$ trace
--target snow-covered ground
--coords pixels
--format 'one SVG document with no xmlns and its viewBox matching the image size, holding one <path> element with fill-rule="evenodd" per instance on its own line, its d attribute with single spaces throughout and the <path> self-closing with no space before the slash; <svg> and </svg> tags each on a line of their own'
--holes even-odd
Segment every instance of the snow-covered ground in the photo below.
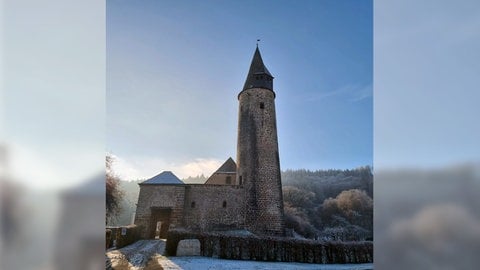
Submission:
<svg viewBox="0 0 480 270">
<path fill-rule="evenodd" d="M 107 269 L 122 270 L 154 270 L 158 269 L 173 270 L 181 269 L 188 270 L 220 270 L 225 269 L 241 270 L 245 269 L 266 270 L 304 270 L 308 269 L 329 270 L 362 270 L 373 269 L 373 264 L 317 264 L 299 263 L 277 262 L 248 261 L 238 260 L 228 260 L 205 257 L 169 257 L 163 256 L 165 245 L 164 240 L 142 240 L 118 250 L 114 250 L 106 252 Z"/>
<path fill-rule="evenodd" d="M 163 269 L 173 269 L 196 270 L 200 269 L 205 270 L 221 270 L 225 269 L 234 270 L 252 269 L 259 270 L 305 270 L 309 269 L 328 270 L 362 270 L 373 269 L 373 264 L 316 264 L 300 263 L 278 262 L 243 261 L 235 260 L 227 260 L 203 257 L 165 257 L 163 258 L 155 258 Z"/>
</svg>

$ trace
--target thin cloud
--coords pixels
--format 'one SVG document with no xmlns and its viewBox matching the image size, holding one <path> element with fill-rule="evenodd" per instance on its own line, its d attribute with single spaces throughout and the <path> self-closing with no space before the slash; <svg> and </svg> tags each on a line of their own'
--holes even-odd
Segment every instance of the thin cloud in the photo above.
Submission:
<svg viewBox="0 0 480 270">
<path fill-rule="evenodd" d="M 326 92 L 319 92 L 306 98 L 310 101 L 318 101 L 334 97 L 341 96 L 345 97 L 347 101 L 348 100 L 352 102 L 358 102 L 368 98 L 372 97 L 372 93 L 373 91 L 371 83 L 367 84 L 351 84 L 345 85 L 332 91 Z"/>
<path fill-rule="evenodd" d="M 368 84 L 355 90 L 352 94 L 354 96 L 349 100 L 353 102 L 358 102 L 368 98 L 371 98 L 373 95 L 373 86 L 370 82 L 370 84 Z"/>
<path fill-rule="evenodd" d="M 128 180 L 147 179 L 163 171 L 172 171 L 178 178 L 187 178 L 190 176 L 195 176 L 202 175 L 209 176 L 220 167 L 223 161 L 212 158 L 198 158 L 179 163 L 168 162 L 162 159 L 156 158 L 140 157 L 128 158 L 124 158 L 111 154 L 114 159 L 112 167 L 114 172 L 123 180 Z"/>
<path fill-rule="evenodd" d="M 319 92 L 313 95 L 310 95 L 307 99 L 310 101 L 317 101 L 332 97 L 336 96 L 341 95 L 350 91 L 352 87 L 352 85 L 348 85 L 344 86 L 335 90 L 327 92 Z"/>
</svg>

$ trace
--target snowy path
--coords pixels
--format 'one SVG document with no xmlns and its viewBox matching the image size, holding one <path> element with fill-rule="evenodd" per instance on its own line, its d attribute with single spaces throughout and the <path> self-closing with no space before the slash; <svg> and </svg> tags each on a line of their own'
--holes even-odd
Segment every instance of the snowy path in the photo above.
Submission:
<svg viewBox="0 0 480 270">
<path fill-rule="evenodd" d="M 263 270 L 309 270 L 313 269 L 324 270 L 364 270 L 373 269 L 373 264 L 330 264 L 326 265 L 320 264 L 273 262 L 247 261 L 227 260 L 204 257 L 168 257 L 162 256 L 165 248 L 165 242 L 162 240 L 142 240 L 121 249 L 107 252 L 107 265 L 112 265 L 106 269 L 123 270 L 158 270 L 156 269 L 173 270 L 181 269 L 188 270 L 221 270 L 225 269 L 240 270 L 248 269 Z"/>
<path fill-rule="evenodd" d="M 146 269 L 148 261 L 154 256 L 158 256 L 164 253 L 165 245 L 165 240 L 140 240 L 131 245 L 125 247 L 117 250 L 110 251 L 106 253 L 107 266 L 106 269 L 123 270 L 137 270 Z"/>
</svg>

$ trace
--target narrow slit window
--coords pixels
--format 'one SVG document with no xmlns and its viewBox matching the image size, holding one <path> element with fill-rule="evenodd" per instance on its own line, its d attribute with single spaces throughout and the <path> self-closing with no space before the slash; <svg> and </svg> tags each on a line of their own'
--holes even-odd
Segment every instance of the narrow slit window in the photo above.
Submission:
<svg viewBox="0 0 480 270">
<path fill-rule="evenodd" d="M 193 202 L 195 201 L 191 202 L 191 208 L 195 208 L 195 202 Z"/>
<path fill-rule="evenodd" d="M 262 101 L 260 104 L 260 109 L 264 109 L 264 103 Z"/>
<path fill-rule="evenodd" d="M 242 185 L 242 176 L 239 176 L 239 185 Z"/>
<path fill-rule="evenodd" d="M 226 200 L 225 202 L 224 200 L 222 206 L 224 208 L 226 208 L 227 204 Z"/>
</svg>

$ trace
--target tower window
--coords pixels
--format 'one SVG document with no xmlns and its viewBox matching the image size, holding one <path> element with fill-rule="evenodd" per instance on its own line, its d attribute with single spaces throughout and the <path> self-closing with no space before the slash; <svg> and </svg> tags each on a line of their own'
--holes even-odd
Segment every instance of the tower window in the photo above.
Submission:
<svg viewBox="0 0 480 270">
<path fill-rule="evenodd" d="M 262 101 L 260 104 L 260 109 L 264 109 L 264 103 Z"/>
<path fill-rule="evenodd" d="M 193 200 L 191 203 L 191 208 L 195 208 L 195 202 Z"/>
<path fill-rule="evenodd" d="M 226 208 L 227 204 L 226 200 L 225 202 L 224 200 L 222 206 L 224 208 Z"/>
<path fill-rule="evenodd" d="M 231 176 L 227 176 L 226 179 L 226 184 L 231 184 Z"/>
</svg>

